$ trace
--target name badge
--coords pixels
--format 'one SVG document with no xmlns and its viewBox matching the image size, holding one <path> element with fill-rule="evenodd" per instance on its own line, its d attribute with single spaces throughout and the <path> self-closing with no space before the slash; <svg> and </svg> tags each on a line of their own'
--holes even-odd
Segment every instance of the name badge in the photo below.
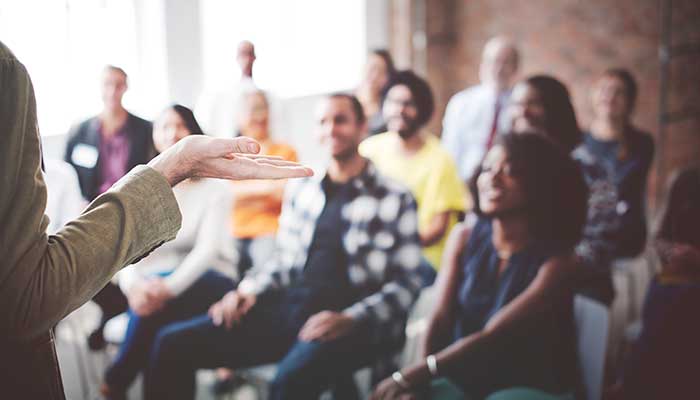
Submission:
<svg viewBox="0 0 700 400">
<path fill-rule="evenodd" d="M 71 159 L 74 164 L 86 168 L 94 168 L 97 162 L 98 156 L 98 151 L 96 147 L 81 143 L 76 145 L 73 149 L 71 155 Z"/>
</svg>

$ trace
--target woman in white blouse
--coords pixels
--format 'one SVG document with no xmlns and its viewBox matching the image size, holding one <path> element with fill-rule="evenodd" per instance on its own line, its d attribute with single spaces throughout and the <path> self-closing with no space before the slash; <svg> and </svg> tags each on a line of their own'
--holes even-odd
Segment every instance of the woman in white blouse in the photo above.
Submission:
<svg viewBox="0 0 700 400">
<path fill-rule="evenodd" d="M 232 201 L 226 184 L 222 181 L 210 179 L 191 179 L 178 184 L 173 190 L 182 214 L 182 226 L 175 239 L 163 245 L 141 261 L 122 270 L 119 274 L 119 286 L 128 300 L 130 318 L 126 334 L 118 355 L 105 374 L 105 381 L 101 389 L 104 396 L 111 399 L 124 398 L 124 394 L 137 375 L 146 364 L 155 335 L 163 325 L 206 312 L 208 307 L 233 288 L 237 255 L 231 246 L 227 223 Z M 201 134 L 201 130 L 191 110 L 181 105 L 172 105 L 165 110 L 154 124 L 153 141 L 157 151 L 162 152 L 184 137 L 193 134 Z"/>
</svg>

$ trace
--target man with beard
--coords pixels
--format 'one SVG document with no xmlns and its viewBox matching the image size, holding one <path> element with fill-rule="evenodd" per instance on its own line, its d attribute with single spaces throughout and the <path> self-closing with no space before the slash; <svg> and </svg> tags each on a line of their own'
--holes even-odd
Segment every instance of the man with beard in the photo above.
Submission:
<svg viewBox="0 0 700 400">
<path fill-rule="evenodd" d="M 448 233 L 457 220 L 459 214 L 467 209 L 467 198 L 464 187 L 451 156 L 442 148 L 438 139 L 430 133 L 422 128 L 430 119 L 434 110 L 434 102 L 431 90 L 427 82 L 411 71 L 398 72 L 387 93 L 383 108 L 383 113 L 389 131 L 369 138 L 362 143 L 360 152 L 375 163 L 381 172 L 403 183 L 411 190 L 418 204 L 418 226 L 421 243 L 424 248 L 424 255 L 434 268 L 439 268 L 442 253 Z"/>
<path fill-rule="evenodd" d="M 239 368 L 275 362 L 279 362 L 276 376 L 271 385 L 270 399 L 313 399 L 360 368 L 366 366 L 396 350 L 403 341 L 408 313 L 424 282 L 419 272 L 421 253 L 418 236 L 415 201 L 409 192 L 400 185 L 378 173 L 375 167 L 358 153 L 358 144 L 366 136 L 367 125 L 362 106 L 353 95 L 337 94 L 323 99 L 318 109 L 318 132 L 321 143 L 328 149 L 331 161 L 325 174 L 287 186 L 278 229 L 275 255 L 263 268 L 250 270 L 238 286 L 210 308 L 208 314 L 164 327 L 157 335 L 145 379 L 145 399 L 190 399 L 194 397 L 196 369 L 220 367 Z M 351 394 L 342 391 L 345 399 Z"/>
</svg>

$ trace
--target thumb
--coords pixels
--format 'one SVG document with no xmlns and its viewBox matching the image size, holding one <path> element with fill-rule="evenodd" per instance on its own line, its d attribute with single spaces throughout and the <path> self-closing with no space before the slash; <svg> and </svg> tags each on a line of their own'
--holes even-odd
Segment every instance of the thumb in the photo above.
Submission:
<svg viewBox="0 0 700 400">
<path fill-rule="evenodd" d="M 217 156 L 224 156 L 232 153 L 255 154 L 259 153 L 260 149 L 260 145 L 253 139 L 245 137 L 240 137 L 236 138 L 212 138 L 212 148 L 217 149 Z"/>
</svg>

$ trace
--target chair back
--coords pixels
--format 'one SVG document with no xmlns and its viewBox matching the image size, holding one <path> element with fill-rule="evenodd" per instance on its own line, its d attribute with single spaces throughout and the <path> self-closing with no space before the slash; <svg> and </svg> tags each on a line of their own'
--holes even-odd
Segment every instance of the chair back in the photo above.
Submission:
<svg viewBox="0 0 700 400">
<path fill-rule="evenodd" d="M 609 311 L 603 304 L 578 294 L 574 301 L 574 315 L 577 333 L 577 342 L 580 371 L 586 400 L 600 400 L 602 393 L 609 325 Z"/>
</svg>

